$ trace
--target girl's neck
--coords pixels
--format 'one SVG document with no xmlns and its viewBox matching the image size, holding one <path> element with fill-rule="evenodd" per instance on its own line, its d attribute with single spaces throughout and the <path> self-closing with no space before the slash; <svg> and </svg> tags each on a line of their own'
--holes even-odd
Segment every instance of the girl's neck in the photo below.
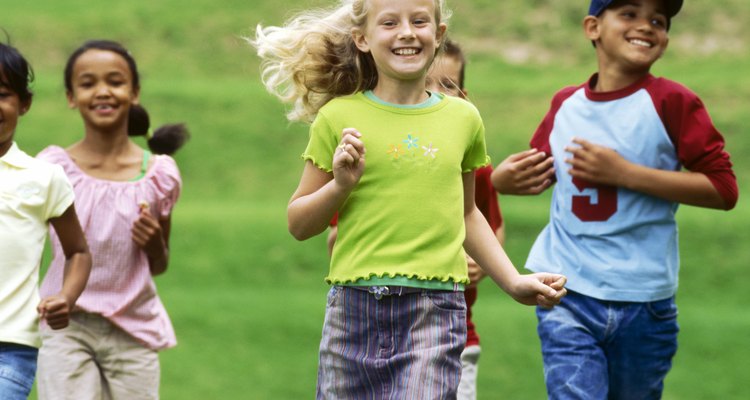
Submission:
<svg viewBox="0 0 750 400">
<path fill-rule="evenodd" d="M 135 145 L 129 138 L 125 128 L 109 131 L 104 131 L 87 128 L 83 139 L 73 146 L 90 154 L 96 154 L 100 156 L 106 156 L 110 155 L 115 156 L 126 154 L 131 151 Z"/>
<path fill-rule="evenodd" d="M 385 102 L 403 105 L 412 105 L 422 103 L 428 99 L 429 95 L 426 90 L 425 79 L 411 81 L 399 81 L 379 80 L 373 91 L 378 98 Z"/>
</svg>

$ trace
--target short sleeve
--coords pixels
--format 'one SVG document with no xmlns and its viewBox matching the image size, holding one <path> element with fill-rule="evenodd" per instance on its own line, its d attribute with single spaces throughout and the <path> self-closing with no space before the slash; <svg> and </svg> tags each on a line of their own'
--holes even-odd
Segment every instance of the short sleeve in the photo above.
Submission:
<svg viewBox="0 0 750 400">
<path fill-rule="evenodd" d="M 340 133 L 334 131 L 329 122 L 322 112 L 320 111 L 311 125 L 309 133 L 310 138 L 307 147 L 302 155 L 302 159 L 312 161 L 314 165 L 326 172 L 332 172 L 333 168 L 332 162 L 334 153 L 340 139 Z"/>
<path fill-rule="evenodd" d="M 47 220 L 61 216 L 74 202 L 74 194 L 72 186 L 60 165 L 51 165 L 51 172 L 47 203 L 45 214 L 45 219 Z"/>
<path fill-rule="evenodd" d="M 491 161 L 487 153 L 485 137 L 485 129 L 482 121 L 479 118 L 475 133 L 472 142 L 465 153 L 461 166 L 462 172 L 466 173 L 486 165 L 490 164 Z"/>
<path fill-rule="evenodd" d="M 170 156 L 164 155 L 158 155 L 159 167 L 153 178 L 153 183 L 156 187 L 158 198 L 158 214 L 160 218 L 167 218 L 171 213 L 180 196 L 182 183 L 181 176 L 175 161 Z"/>
</svg>

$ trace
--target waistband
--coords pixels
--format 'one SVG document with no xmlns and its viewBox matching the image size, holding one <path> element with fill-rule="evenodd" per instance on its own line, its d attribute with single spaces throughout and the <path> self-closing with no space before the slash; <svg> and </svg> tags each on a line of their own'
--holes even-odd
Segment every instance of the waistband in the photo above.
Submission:
<svg viewBox="0 0 750 400">
<path fill-rule="evenodd" d="M 386 286 L 342 286 L 345 287 L 367 292 L 374 295 L 373 296 L 378 300 L 385 296 L 401 296 L 411 294 L 434 291 L 447 291 L 445 290 L 439 290 L 415 287 L 403 286 L 388 285 Z M 454 287 L 452 291 L 461 291 L 461 284 L 454 284 Z"/>
</svg>

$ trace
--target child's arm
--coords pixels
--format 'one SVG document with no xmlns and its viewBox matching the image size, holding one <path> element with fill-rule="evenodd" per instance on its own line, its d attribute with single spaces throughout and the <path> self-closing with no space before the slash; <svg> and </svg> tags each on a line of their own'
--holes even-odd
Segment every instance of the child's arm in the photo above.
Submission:
<svg viewBox="0 0 750 400">
<path fill-rule="evenodd" d="M 705 174 L 697 172 L 660 170 L 629 162 L 612 149 L 591 143 L 582 139 L 573 139 L 573 145 L 566 147 L 566 151 L 573 155 L 564 161 L 571 165 L 569 172 L 572 177 L 595 183 L 625 188 L 674 202 L 703 207 L 721 209 L 728 209 L 726 202 Z"/>
<path fill-rule="evenodd" d="M 49 219 L 60 240 L 61 246 L 66 258 L 62 288 L 59 293 L 42 299 L 36 309 L 52 329 L 62 329 L 68 325 L 70 315 L 78 298 L 84 289 L 90 273 L 92 261 L 85 238 L 81 228 L 73 204 L 59 217 Z"/>
<path fill-rule="evenodd" d="M 524 151 L 510 155 L 495 168 L 491 176 L 492 184 L 498 192 L 503 194 L 526 195 L 533 195 L 540 194 L 552 184 L 554 178 L 553 157 L 547 157 L 545 153 L 535 149 Z"/>
<path fill-rule="evenodd" d="M 365 150 L 363 142 L 359 139 L 362 135 L 354 129 L 348 128 L 343 131 L 341 142 L 334 155 L 332 173 L 323 171 L 317 167 L 310 161 L 306 162 L 299 186 L 291 198 L 288 207 L 288 225 L 290 233 L 298 240 L 305 240 L 322 232 L 328 227 L 331 220 L 359 181 L 364 170 L 365 158 Z"/>
<path fill-rule="evenodd" d="M 138 218 L 134 223 L 132 229 L 132 238 L 136 243 L 146 253 L 149 263 L 149 267 L 151 274 L 155 276 L 166 272 L 169 260 L 169 239 L 171 227 L 171 216 L 157 219 L 151 214 L 147 205 L 141 207 L 141 212 Z"/>
<path fill-rule="evenodd" d="M 520 303 L 528 305 L 539 305 L 543 307 L 551 307 L 559 303 L 561 299 L 566 293 L 564 286 L 566 279 L 563 275 L 544 273 L 538 273 L 527 275 L 520 275 L 498 242 L 489 225 L 484 217 L 475 205 L 474 194 L 474 172 L 463 173 L 464 195 L 464 206 L 466 233 L 464 247 L 467 252 L 498 285 L 513 298 Z"/>
</svg>

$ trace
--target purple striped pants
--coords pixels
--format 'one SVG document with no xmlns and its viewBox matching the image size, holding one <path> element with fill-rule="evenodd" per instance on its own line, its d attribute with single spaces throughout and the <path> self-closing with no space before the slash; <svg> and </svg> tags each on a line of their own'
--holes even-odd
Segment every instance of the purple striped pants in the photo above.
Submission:
<svg viewBox="0 0 750 400">
<path fill-rule="evenodd" d="M 463 291 L 450 291 L 422 290 L 415 293 L 376 296 L 364 290 L 350 287 L 334 286 L 329 291 L 319 357 L 317 399 L 398 399 L 455 399 L 461 372 L 460 355 L 465 345 L 466 335 L 466 307 Z"/>
</svg>

